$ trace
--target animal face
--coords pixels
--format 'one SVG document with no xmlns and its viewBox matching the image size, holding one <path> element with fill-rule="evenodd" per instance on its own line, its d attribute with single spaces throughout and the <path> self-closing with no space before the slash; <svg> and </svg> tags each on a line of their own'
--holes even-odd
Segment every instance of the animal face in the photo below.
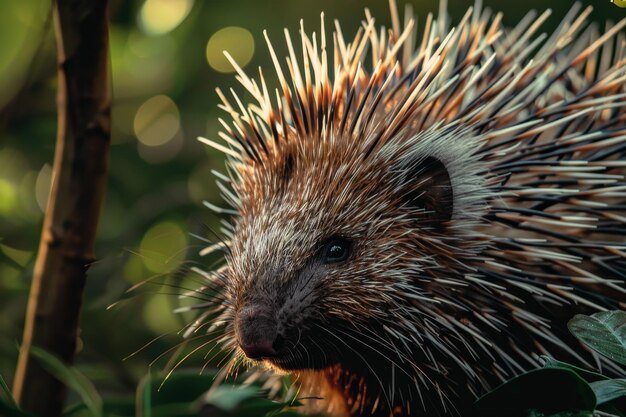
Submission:
<svg viewBox="0 0 626 417">
<path fill-rule="evenodd" d="M 344 363 L 364 348 L 345 341 L 348 336 L 362 342 L 362 335 L 395 320 L 404 320 L 417 309 L 412 303 L 407 304 L 407 293 L 418 299 L 425 299 L 430 271 L 436 269 L 435 249 L 420 237 L 440 235 L 451 217 L 453 194 L 447 170 L 438 159 L 408 152 L 408 147 L 391 146 L 368 158 L 363 158 L 363 148 L 354 144 L 349 138 L 339 138 L 333 141 L 310 141 L 308 146 L 294 146 L 279 150 L 263 165 L 249 170 L 237 191 L 241 199 L 241 208 L 228 258 L 229 294 L 233 308 L 233 328 L 238 345 L 246 356 L 288 370 L 327 367 L 336 362 Z"/>
</svg>

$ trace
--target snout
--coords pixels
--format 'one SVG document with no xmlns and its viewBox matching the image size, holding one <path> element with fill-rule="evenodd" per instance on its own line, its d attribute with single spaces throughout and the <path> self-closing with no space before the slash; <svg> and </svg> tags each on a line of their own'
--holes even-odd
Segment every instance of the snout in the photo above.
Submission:
<svg viewBox="0 0 626 417">
<path fill-rule="evenodd" d="M 240 311 L 237 318 L 236 327 L 236 334 L 239 345 L 247 357 L 254 360 L 271 359 L 278 355 L 280 340 L 277 323 L 268 310 L 260 306 L 247 306 Z"/>
</svg>

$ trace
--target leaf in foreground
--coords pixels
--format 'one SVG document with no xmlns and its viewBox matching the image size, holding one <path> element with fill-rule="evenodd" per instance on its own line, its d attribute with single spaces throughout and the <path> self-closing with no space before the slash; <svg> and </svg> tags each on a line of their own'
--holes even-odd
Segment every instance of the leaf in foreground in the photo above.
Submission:
<svg viewBox="0 0 626 417">
<path fill-rule="evenodd" d="M 73 367 L 68 366 L 55 356 L 44 350 L 35 346 L 31 346 L 30 350 L 30 354 L 38 360 L 44 369 L 61 381 L 68 387 L 76 392 L 89 410 L 92 416 L 97 417 L 102 417 L 102 399 L 93 385 L 85 376 Z"/>
<path fill-rule="evenodd" d="M 13 397 L 11 391 L 2 376 L 1 374 L 0 376 L 0 386 L 4 392 L 9 401 L 11 407 L 16 409 L 19 407 L 18 406 Z"/>
<path fill-rule="evenodd" d="M 544 368 L 550 368 L 565 369 L 573 371 L 586 381 L 589 383 L 592 382 L 609 379 L 610 378 L 600 373 L 588 370 L 565 362 L 559 361 L 551 357 L 543 355 L 541 358 Z"/>
<path fill-rule="evenodd" d="M 590 316 L 582 315 L 577 315 L 569 321 L 568 328 L 579 340 L 592 349 L 614 361 L 626 366 L 626 311 L 607 311 L 596 313 Z"/>
<path fill-rule="evenodd" d="M 236 387 L 234 386 L 223 385 L 209 392 L 202 400 L 200 405 L 201 411 L 201 415 L 213 417 L 217 416 L 240 417 L 265 416 L 299 416 L 299 414 L 290 410 L 284 410 L 292 407 L 301 405 L 299 401 L 290 401 L 284 402 L 271 400 L 263 397 L 267 393 L 255 386 Z"/>
<path fill-rule="evenodd" d="M 475 404 L 475 416 L 486 417 L 525 417 L 532 413 L 548 416 L 560 413 L 578 416 L 591 415 L 596 406 L 595 394 L 587 382 L 571 370 L 555 368 L 544 368 L 528 372 L 510 380 L 479 399 Z"/>
<path fill-rule="evenodd" d="M 620 397 L 626 397 L 626 379 L 613 379 L 611 380 L 606 380 L 594 382 L 593 381 L 590 385 L 593 390 L 595 394 L 597 399 L 598 405 L 611 401 Z"/>
</svg>

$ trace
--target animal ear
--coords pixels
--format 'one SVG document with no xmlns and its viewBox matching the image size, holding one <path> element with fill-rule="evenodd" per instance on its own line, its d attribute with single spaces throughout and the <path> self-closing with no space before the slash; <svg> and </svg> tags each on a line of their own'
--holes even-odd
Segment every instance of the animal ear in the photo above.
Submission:
<svg viewBox="0 0 626 417">
<path fill-rule="evenodd" d="M 434 228 L 441 228 L 443 224 L 451 219 L 453 214 L 453 190 L 451 180 L 448 171 L 443 163 L 434 157 L 430 157 L 421 158 L 407 167 L 405 177 L 406 185 L 405 190 L 407 190 L 403 196 L 403 200 L 404 206 L 413 209 L 423 209 L 424 213 L 416 220 L 422 225 L 427 225 Z"/>
</svg>

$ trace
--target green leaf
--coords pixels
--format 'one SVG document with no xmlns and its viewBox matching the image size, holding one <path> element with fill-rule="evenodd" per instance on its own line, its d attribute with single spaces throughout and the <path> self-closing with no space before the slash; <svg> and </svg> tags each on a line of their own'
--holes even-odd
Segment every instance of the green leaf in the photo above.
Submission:
<svg viewBox="0 0 626 417">
<path fill-rule="evenodd" d="M 109 417 L 136 417 L 136 405 L 133 397 L 123 397 L 122 399 L 118 398 L 114 399 L 104 399 L 103 404 L 103 415 Z M 74 404 L 66 408 L 63 413 L 63 417 L 68 417 L 81 416 L 92 417 L 91 413 L 84 403 L 80 402 L 81 403 Z"/>
<path fill-rule="evenodd" d="M 191 403 L 210 389 L 214 380 L 213 375 L 201 374 L 197 371 L 180 371 L 171 374 L 163 384 L 164 377 L 152 375 L 146 375 L 138 388 L 138 396 L 137 401 L 145 408 L 153 407 L 157 405 L 178 403 L 185 402 Z M 143 417 L 149 417 L 149 414 L 143 414 Z"/>
<path fill-rule="evenodd" d="M 544 362 L 544 367 L 549 368 L 568 369 L 573 371 L 590 384 L 591 387 L 596 391 L 592 384 L 596 382 L 604 382 L 609 380 L 610 378 L 604 375 L 575 366 L 571 364 L 559 361 L 547 356 L 542 356 L 541 358 Z M 605 403 L 598 397 L 598 411 L 603 411 L 607 413 L 607 417 L 626 417 L 626 395 L 625 397 L 617 398 L 613 400 L 607 400 L 611 403 Z M 596 392 L 596 396 L 598 396 L 598 392 Z"/>
<path fill-rule="evenodd" d="M 43 368 L 78 394 L 93 417 L 102 417 L 102 399 L 93 385 L 87 378 L 73 367 L 68 366 L 55 356 L 44 350 L 35 346 L 31 346 L 30 350 L 30 354 L 40 362 Z"/>
<path fill-rule="evenodd" d="M 543 415 L 548 416 L 559 413 L 569 412 L 571 416 L 590 415 L 595 410 L 596 404 L 595 394 L 587 382 L 571 370 L 554 368 L 544 368 L 528 372 L 510 380 L 479 399 L 475 404 L 475 417 L 526 417 L 533 411 L 535 416 Z"/>
<path fill-rule="evenodd" d="M 16 407 L 11 406 L 13 405 L 6 404 L 4 400 L 0 398 L 0 416 L 7 417 L 33 417 L 32 415 L 25 412 Z"/>
<path fill-rule="evenodd" d="M 83 402 L 79 402 L 81 403 L 74 404 L 66 408 L 63 412 L 62 416 L 65 417 L 71 417 L 75 415 L 81 415 L 80 413 L 86 410 L 88 410 L 86 406 Z"/>
<path fill-rule="evenodd" d="M 192 408 L 191 404 L 186 402 L 180 403 L 173 403 L 165 404 L 153 407 L 151 411 L 153 417 L 197 417 L 198 415 Z"/>
<path fill-rule="evenodd" d="M 238 417 L 249 417 L 254 413 L 258 415 L 266 415 L 269 413 L 275 413 L 287 407 L 286 403 L 271 400 L 266 398 L 257 398 L 246 401 L 242 404 L 240 406 L 232 415 Z"/>
<path fill-rule="evenodd" d="M 620 397 L 626 396 L 626 379 L 613 379 L 607 380 L 592 382 L 590 385 L 594 392 L 596 396 L 598 405 L 608 402 Z"/>
<path fill-rule="evenodd" d="M 0 258 L 7 263 L 7 259 L 9 259 L 8 263 L 9 263 L 15 268 L 19 270 L 23 270 L 29 262 L 32 257 L 32 252 L 18 249 L 2 244 L 0 244 Z"/>
<path fill-rule="evenodd" d="M 245 386 L 247 387 L 222 385 L 213 390 L 200 400 L 200 406 L 202 415 L 214 417 L 218 416 L 239 417 L 266 416 L 274 416 L 286 408 L 296 406 L 291 402 L 285 402 L 275 401 L 265 398 L 266 392 L 254 386 Z"/>
<path fill-rule="evenodd" d="M 623 405 L 619 406 L 615 406 L 611 403 L 607 403 L 602 405 L 597 411 L 603 412 L 605 414 L 597 414 L 597 417 L 626 417 L 626 406 Z"/>
<path fill-rule="evenodd" d="M 243 387 L 237 387 L 226 385 L 221 385 L 212 391 L 203 399 L 203 403 L 212 405 L 221 410 L 229 412 L 233 412 L 245 402 L 254 399 L 258 398 L 259 389 L 253 386 Z"/>
<path fill-rule="evenodd" d="M 5 395 L 7 400 L 3 399 L 0 395 L 0 416 L 13 417 L 31 417 L 31 415 L 21 410 L 14 398 L 11 391 L 2 376 L 0 374 L 0 386 Z"/>
<path fill-rule="evenodd" d="M 140 408 L 137 415 L 143 417 L 163 417 L 197 415 L 194 409 L 197 400 L 210 389 L 214 381 L 214 375 L 206 374 L 201 374 L 197 371 L 186 371 L 182 370 L 170 375 L 165 382 L 163 376 L 149 374 L 144 377 L 138 386 L 136 402 Z"/>
<path fill-rule="evenodd" d="M 4 263 L 19 271 L 21 271 L 24 269 L 24 265 L 20 264 L 16 260 L 9 256 L 0 248 L 0 263 Z"/>
<path fill-rule="evenodd" d="M 103 413 L 105 416 L 118 417 L 136 417 L 136 408 L 135 399 L 132 397 L 125 397 L 121 398 L 105 398 L 103 404 Z"/>
<path fill-rule="evenodd" d="M 568 324 L 569 329 L 579 340 L 592 349 L 618 363 L 626 365 L 626 311 L 608 311 L 596 313 L 591 316 L 581 315 L 576 315 Z"/>
<path fill-rule="evenodd" d="M 582 368 L 576 366 L 565 362 L 562 362 L 548 356 L 541 356 L 541 358 L 544 362 L 544 368 L 552 368 L 565 369 L 573 371 L 586 381 L 591 382 L 609 379 L 608 377 L 601 374 L 597 372 L 592 371 Z"/>
<path fill-rule="evenodd" d="M 560 412 L 555 414 L 547 415 L 539 411 L 535 410 L 529 410 L 529 413 L 527 417 L 593 417 L 593 413 L 588 411 L 576 411 L 572 412 L 570 411 Z M 606 416 L 609 417 L 611 416 Z"/>
<path fill-rule="evenodd" d="M 139 383 L 137 389 L 137 403 L 140 408 L 138 411 L 138 417 L 151 417 L 152 405 L 152 379 L 150 371 Z"/>
<path fill-rule="evenodd" d="M 0 377 L 0 386 L 4 392 L 9 401 L 9 405 L 16 409 L 18 409 L 19 408 L 16 402 L 13 397 L 12 393 L 2 376 L 1 374 Z"/>
</svg>

